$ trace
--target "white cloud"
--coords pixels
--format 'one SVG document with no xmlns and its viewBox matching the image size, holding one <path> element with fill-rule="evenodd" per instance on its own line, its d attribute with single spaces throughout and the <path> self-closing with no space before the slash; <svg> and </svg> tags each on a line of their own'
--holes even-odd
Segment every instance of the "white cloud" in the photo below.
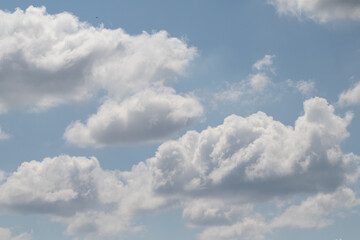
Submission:
<svg viewBox="0 0 360 240">
<path fill-rule="evenodd" d="M 304 201 L 299 205 L 293 205 L 286 209 L 284 213 L 272 220 L 270 224 L 273 228 L 284 227 L 304 228 L 308 228 L 319 227 L 317 228 L 325 227 L 332 224 L 333 217 L 331 216 L 340 211 L 344 211 L 352 208 L 360 204 L 360 200 L 356 198 L 355 193 L 351 189 L 347 188 L 342 188 L 333 193 L 327 194 L 321 193 L 313 197 L 310 197 Z"/>
<path fill-rule="evenodd" d="M 311 96 L 316 92 L 315 83 L 315 82 L 310 80 L 306 81 L 305 80 L 295 81 L 289 79 L 285 82 L 287 83 L 289 87 L 294 88 L 300 92 L 303 96 L 307 97 Z"/>
<path fill-rule="evenodd" d="M 95 239 L 100 239 L 104 236 L 118 235 L 124 232 L 136 231 L 138 229 L 132 226 L 131 217 L 127 212 L 121 212 L 117 210 L 122 198 L 126 196 L 124 186 L 117 171 L 108 171 L 101 169 L 99 163 L 96 158 L 74 157 L 63 155 L 53 158 L 46 158 L 40 162 L 36 161 L 26 162 L 22 163 L 16 171 L 6 177 L 0 186 L 0 208 L 2 212 L 13 212 L 21 214 L 41 214 L 52 216 L 53 220 L 67 224 L 66 234 L 84 236 L 85 239 L 94 239 L 90 237 L 95 235 Z"/>
<path fill-rule="evenodd" d="M 274 72 L 273 63 L 273 58 L 276 56 L 274 55 L 265 55 L 264 58 L 257 61 L 253 64 L 253 68 L 259 71 L 269 70 L 273 72 Z"/>
<path fill-rule="evenodd" d="M 240 238 L 246 240 L 264 240 L 264 234 L 270 231 L 270 229 L 264 221 L 260 219 L 255 219 L 245 218 L 244 221 L 228 226 L 212 227 L 207 229 L 198 236 L 202 240 L 219 240 L 217 239 L 226 240 L 235 240 Z"/>
<path fill-rule="evenodd" d="M 360 82 L 358 82 L 351 88 L 346 91 L 342 92 L 339 97 L 339 99 L 338 101 L 341 106 L 360 105 Z"/>
<path fill-rule="evenodd" d="M 0 239 L 3 240 L 30 240 L 32 239 L 31 234 L 27 233 L 22 233 L 16 236 L 13 236 L 11 230 L 6 228 L 1 228 L 0 226 Z"/>
<path fill-rule="evenodd" d="M 160 94 L 165 85 L 172 82 L 178 75 L 183 73 L 187 65 L 196 56 L 196 49 L 188 46 L 180 39 L 171 37 L 164 31 L 149 34 L 145 32 L 133 36 L 126 33 L 121 29 L 108 29 L 101 27 L 94 27 L 84 22 L 80 22 L 76 16 L 66 12 L 54 15 L 48 14 L 45 7 L 38 8 L 31 6 L 24 11 L 18 9 L 13 13 L 0 11 L 0 17 L 5 20 L 0 23 L 0 63 L 0 112 L 15 108 L 35 110 L 43 110 L 65 102 L 82 101 L 96 94 L 99 90 L 104 90 L 108 101 L 102 106 L 97 114 L 93 115 L 86 126 L 77 121 L 65 135 L 70 142 L 80 145 L 100 146 L 158 140 L 171 135 L 182 128 L 188 126 L 201 112 L 202 108 L 195 98 L 179 96 L 167 89 L 161 96 L 154 96 L 149 88 Z M 145 109 L 137 111 L 129 108 L 128 104 L 137 104 Z M 123 126 L 121 120 L 131 120 L 132 127 Z M 117 116 L 109 110 L 119 110 L 123 115 Z M 100 119 L 106 119 L 107 126 L 101 126 Z M 174 102 L 166 102 L 169 96 Z M 151 99 L 144 99 L 146 94 Z M 154 113 L 153 117 L 148 115 Z"/>
<path fill-rule="evenodd" d="M 250 79 L 250 84 L 253 90 L 257 91 L 255 92 L 260 92 L 264 90 L 269 84 L 271 82 L 271 78 L 269 78 L 266 74 L 262 73 L 258 73 L 250 76 L 249 81 Z"/>
<path fill-rule="evenodd" d="M 11 136 L 8 134 L 4 132 L 3 131 L 0 126 L 0 140 L 5 140 L 10 138 Z"/>
<path fill-rule="evenodd" d="M 253 68 L 257 71 L 253 74 L 249 74 L 247 79 L 231 84 L 227 84 L 227 88 L 215 94 L 215 99 L 223 101 L 230 101 L 234 102 L 240 99 L 249 98 L 256 103 L 255 96 L 261 93 L 261 96 L 264 97 L 264 91 L 271 85 L 272 81 L 270 74 L 276 74 L 273 65 L 273 59 L 276 55 L 266 55 L 261 59 L 254 63 Z"/>
<path fill-rule="evenodd" d="M 147 199 L 146 208 L 144 208 L 142 201 L 133 204 L 143 209 L 157 209 L 183 202 L 184 209 L 183 216 L 190 226 L 206 227 L 205 231 L 199 236 L 203 239 L 236 239 L 240 237 L 247 239 L 263 239 L 263 235 L 271 230 L 272 226 L 264 221 L 254 221 L 252 217 L 247 217 L 251 211 L 251 205 L 294 196 L 315 195 L 324 192 L 333 192 L 356 181 L 359 174 L 359 157 L 352 154 L 342 154 L 340 144 L 348 135 L 346 128 L 353 116 L 349 113 L 343 118 L 334 114 L 334 108 L 321 98 L 314 98 L 304 102 L 304 115 L 298 118 L 294 127 L 285 125 L 260 112 L 245 118 L 233 115 L 226 118 L 223 124 L 214 128 L 210 127 L 202 132 L 190 131 L 176 141 L 168 141 L 162 144 L 154 157 L 133 167 L 131 171 L 121 174 L 127 181 L 129 202 L 141 199 Z"/>
<path fill-rule="evenodd" d="M 201 115 L 203 111 L 202 107 L 195 97 L 176 95 L 174 90 L 169 88 L 164 88 L 160 89 L 148 89 L 134 95 L 119 103 L 113 100 L 108 100 L 101 106 L 96 114 L 89 117 L 85 125 L 78 121 L 68 126 L 63 136 L 68 142 L 83 146 L 89 145 L 99 147 L 103 146 L 125 144 L 159 140 L 163 139 L 172 135 L 181 129 L 188 126 L 195 121 L 195 119 Z"/>
<path fill-rule="evenodd" d="M 55 15 L 47 14 L 44 7 L 38 8 L 30 6 L 25 12 L 19 9 L 12 13 L 0 10 L 1 23 L 0 30 L 0 109 L 3 113 L 6 109 L 19 108 L 27 108 L 39 110 L 48 108 L 65 102 L 85 100 L 100 89 L 105 89 L 112 98 L 120 98 L 156 84 L 161 84 L 172 79 L 178 74 L 182 73 L 189 62 L 196 54 L 196 49 L 188 47 L 182 40 L 169 37 L 165 31 L 149 34 L 145 32 L 134 36 L 127 34 L 121 29 L 108 29 L 101 27 L 96 28 L 84 22 L 80 22 L 74 15 L 65 12 Z"/>
<path fill-rule="evenodd" d="M 319 191 L 332 191 L 346 182 L 352 174 L 355 174 L 351 160 L 352 156 L 343 155 L 340 149 L 340 143 L 348 134 L 346 127 L 352 118 L 350 114 L 344 119 L 335 115 L 333 107 L 328 105 L 325 99 L 315 98 L 309 100 L 304 103 L 305 114 L 297 119 L 295 127 L 286 126 L 261 112 L 257 113 L 245 118 L 234 115 L 227 117 L 222 125 L 214 128 L 209 128 L 201 132 L 190 131 L 177 141 L 168 141 L 160 146 L 155 157 L 147 161 L 148 170 L 155 173 L 153 182 L 155 190 L 164 194 L 205 194 L 220 195 L 224 197 L 228 195 L 236 195 L 244 200 L 259 201 L 281 195 L 295 194 L 300 192 L 315 193 Z M 135 170 L 133 174 L 142 175 Z"/>
<path fill-rule="evenodd" d="M 46 158 L 41 162 L 33 161 L 23 163 L 14 173 L 6 174 L 0 185 L 0 210 L 21 213 L 46 214 L 67 225 L 66 234 L 80 236 L 89 239 L 122 234 L 127 231 L 135 232 L 141 229 L 133 221 L 135 215 L 175 206 L 183 206 L 183 216 L 188 222 L 189 226 L 206 228 L 199 238 L 207 239 L 235 239 L 240 237 L 246 239 L 260 239 L 273 228 L 291 226 L 285 224 L 286 220 L 299 211 L 308 208 L 310 212 L 305 212 L 292 226 L 301 226 L 308 218 L 312 218 L 311 226 L 322 226 L 324 217 L 333 216 L 332 211 L 336 213 L 340 208 L 351 209 L 357 201 L 348 186 L 356 181 L 360 172 L 358 165 L 360 158 L 352 154 L 343 154 L 340 147 L 342 141 L 349 135 L 346 129 L 353 116 L 349 114 L 342 118 L 334 114 L 334 108 L 321 98 L 313 98 L 304 102 L 304 114 L 297 119 L 294 127 L 286 126 L 263 113 L 259 112 L 247 117 L 232 115 L 226 118 L 223 124 L 216 127 L 209 127 L 201 132 L 189 131 L 177 140 L 167 141 L 160 146 L 154 157 L 133 166 L 131 170 L 122 172 L 103 170 L 95 158 L 61 156 L 53 158 Z M 265 202 L 270 203 L 279 199 L 289 200 L 294 196 L 313 196 L 298 206 L 290 207 L 272 221 L 268 222 L 259 217 L 252 206 Z M 320 203 L 325 207 L 315 212 L 314 208 Z"/>
<path fill-rule="evenodd" d="M 223 199 L 210 199 L 206 198 L 202 199 L 200 198 L 184 203 L 183 218 L 187 220 L 189 226 L 197 227 L 198 226 L 213 226 L 226 225 L 231 224 L 240 220 L 250 212 L 251 212 L 253 208 L 252 204 L 239 204 L 230 202 Z"/>
<path fill-rule="evenodd" d="M 121 193 L 122 183 L 118 178 L 115 172 L 105 171 L 101 169 L 96 158 L 72 157 L 64 155 L 54 158 L 45 158 L 42 162 L 34 161 L 21 163 L 16 172 L 9 174 L 0 186 L 0 209 L 4 211 L 12 211 L 22 213 L 28 213 L 49 214 L 65 216 L 73 215 L 77 211 L 85 210 L 101 204 L 110 204 L 118 201 L 119 195 Z"/>
<path fill-rule="evenodd" d="M 65 233 L 66 235 L 75 236 L 81 236 L 87 240 L 95 240 L 102 239 L 106 236 L 119 236 L 130 233 L 134 233 L 140 231 L 142 227 L 135 227 L 132 225 L 132 221 L 129 216 L 123 215 L 117 215 L 116 212 L 108 213 L 100 211 L 88 211 L 84 212 L 77 212 L 74 216 L 67 218 L 56 218 L 56 221 L 68 224 Z"/>
<path fill-rule="evenodd" d="M 355 20 L 360 20 L 360 2 L 356 0 L 268 0 L 268 2 L 275 6 L 279 14 L 283 14 L 292 15 L 299 17 L 304 17 L 309 18 L 317 22 L 326 23 L 331 21 L 348 19 Z"/>
</svg>

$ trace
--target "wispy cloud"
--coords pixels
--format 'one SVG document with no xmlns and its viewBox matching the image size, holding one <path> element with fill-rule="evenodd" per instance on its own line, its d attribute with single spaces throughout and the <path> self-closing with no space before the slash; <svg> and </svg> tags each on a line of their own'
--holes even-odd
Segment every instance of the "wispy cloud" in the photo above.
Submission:
<svg viewBox="0 0 360 240">
<path fill-rule="evenodd" d="M 356 0 L 314 0 L 310 1 L 298 0 L 268 0 L 269 3 L 275 6 L 279 14 L 293 15 L 299 18 L 308 18 L 320 23 L 326 23 L 338 20 L 360 20 L 360 2 Z"/>
</svg>

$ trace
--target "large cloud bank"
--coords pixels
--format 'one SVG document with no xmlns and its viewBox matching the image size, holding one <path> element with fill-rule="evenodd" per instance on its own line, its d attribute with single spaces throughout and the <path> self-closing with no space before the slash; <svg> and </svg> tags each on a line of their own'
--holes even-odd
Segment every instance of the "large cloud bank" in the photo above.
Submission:
<svg viewBox="0 0 360 240">
<path fill-rule="evenodd" d="M 281 14 L 293 15 L 299 17 L 304 17 L 309 18 L 317 22 L 324 23 L 337 20 L 351 19 L 352 20 L 360 20 L 360 2 L 356 0 L 296 0 L 267 0 L 276 7 L 277 11 Z"/>
<path fill-rule="evenodd" d="M 78 17 L 66 12 L 53 15 L 47 13 L 45 7 L 37 8 L 32 6 L 23 11 L 19 9 L 12 13 L 11 12 L 0 11 L 0 17 L 5 20 L 0 22 L 0 112 L 3 113 L 12 109 L 44 110 L 63 103 L 86 100 L 102 90 L 108 100 L 100 107 L 99 112 L 88 121 L 87 127 L 78 124 L 75 125 L 83 129 L 73 129 L 73 131 L 81 131 L 80 137 L 66 132 L 66 138 L 71 143 L 98 146 L 158 140 L 172 134 L 178 130 L 189 125 L 202 113 L 202 107 L 195 97 L 184 97 L 175 93 L 175 91 L 168 86 L 179 74 L 182 74 L 188 64 L 196 55 L 196 48 L 187 46 L 185 42 L 177 38 L 169 37 L 168 33 L 164 31 L 157 32 L 151 34 L 144 32 L 138 35 L 133 36 L 126 33 L 121 29 L 107 29 L 103 27 L 94 27 L 84 22 L 79 21 Z M 103 128 L 103 131 L 122 134 L 117 136 L 93 136 L 91 134 Z M 108 125 L 100 127 L 99 124 L 91 124 L 97 121 L 96 119 L 111 117 L 105 121 Z M 154 124 L 149 115 L 153 113 L 162 120 Z M 140 111 L 129 109 L 131 104 L 138 103 L 139 108 L 146 108 Z M 94 137 L 84 142 L 84 132 L 91 132 L 90 135 Z M 139 136 L 139 133 L 129 131 L 130 129 L 137 131 L 144 130 L 144 139 Z M 114 113 L 109 113 L 110 104 L 115 112 L 115 107 L 120 115 L 115 116 Z M 136 117 L 136 121 L 125 122 L 126 115 L 132 120 Z M 135 139 L 126 139 L 126 136 L 137 136 Z M 159 131 L 163 133 L 153 136 L 151 134 Z M 168 96 L 173 102 L 165 101 Z M 181 116 L 174 116 L 181 112 Z M 157 106 L 156 102 L 163 106 Z M 166 91 L 160 89 L 168 88 Z M 158 95 L 150 93 L 157 92 Z"/>
<path fill-rule="evenodd" d="M 233 115 L 226 118 L 223 124 L 216 127 L 210 127 L 200 132 L 190 131 L 177 140 L 167 141 L 160 146 L 155 156 L 134 166 L 129 172 L 103 170 L 95 158 L 61 156 L 37 161 L 25 162 L 13 173 L 4 178 L 0 187 L 0 210 L 21 213 L 47 214 L 68 225 L 66 233 L 72 235 L 95 236 L 116 235 L 128 231 L 140 230 L 132 224 L 136 215 L 173 206 L 183 206 L 183 216 L 191 226 L 206 227 L 199 239 L 263 239 L 264 235 L 273 229 L 285 227 L 319 227 L 328 225 L 337 215 L 359 205 L 359 201 L 350 187 L 357 179 L 359 172 L 358 163 L 359 157 L 351 153 L 343 154 L 339 145 L 348 135 L 346 128 L 353 116 L 349 113 L 343 118 L 336 115 L 333 107 L 321 98 L 314 98 L 304 102 L 304 114 L 297 119 L 294 126 L 286 126 L 261 112 L 245 117 Z M 276 216 L 268 221 L 255 210 L 254 205 L 271 204 L 284 200 L 285 205 Z M 294 196 L 305 199 L 299 203 L 287 204 Z M 295 221 L 293 215 L 298 216 Z"/>
</svg>

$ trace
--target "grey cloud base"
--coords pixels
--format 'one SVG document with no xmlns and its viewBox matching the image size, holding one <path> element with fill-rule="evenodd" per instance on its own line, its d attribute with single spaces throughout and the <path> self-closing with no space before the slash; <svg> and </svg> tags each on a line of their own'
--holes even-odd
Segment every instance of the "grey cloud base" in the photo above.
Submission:
<svg viewBox="0 0 360 240">
<path fill-rule="evenodd" d="M 285 227 L 315 227 L 328 225 L 337 215 L 331 213 L 345 211 L 359 205 L 359 201 L 350 187 L 357 180 L 359 173 L 359 157 L 351 153 L 343 154 L 339 145 L 348 135 L 346 128 L 353 117 L 349 112 L 343 119 L 334 113 L 334 108 L 321 98 L 314 98 L 304 102 L 304 115 L 300 116 L 295 123 L 294 127 L 286 126 L 261 112 L 245 117 L 233 115 L 226 118 L 223 124 L 200 132 L 190 131 L 177 140 L 167 141 L 160 146 L 155 156 L 134 166 L 130 171 L 107 171 L 102 169 L 95 158 L 61 156 L 22 164 L 17 171 L 4 178 L 0 186 L 0 210 L 9 212 L 43 214 L 53 216 L 54 220 L 67 224 L 66 234 L 86 236 L 90 234 L 98 237 L 116 235 L 128 231 L 139 231 L 133 216 L 173 206 L 184 206 L 183 216 L 191 226 L 206 227 L 199 239 L 261 239 L 273 229 Z M 306 199 L 299 205 L 285 205 L 278 214 L 269 221 L 255 211 L 253 206 L 264 204 L 274 204 L 280 201 L 289 202 L 295 196 Z M 302 217 L 295 221 L 288 221 L 300 212 Z"/>
</svg>

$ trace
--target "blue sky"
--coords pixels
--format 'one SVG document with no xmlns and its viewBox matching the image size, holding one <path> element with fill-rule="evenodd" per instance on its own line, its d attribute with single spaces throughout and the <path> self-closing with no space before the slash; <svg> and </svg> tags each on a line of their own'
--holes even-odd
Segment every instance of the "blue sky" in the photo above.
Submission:
<svg viewBox="0 0 360 240">
<path fill-rule="evenodd" d="M 281 240 L 290 239 L 355 240 L 360 233 L 357 224 L 360 220 L 359 207 L 360 115 L 360 43 L 360 4 L 354 0 L 317 0 L 312 2 L 299 0 L 167 1 L 29 1 L 5 0 L 0 3 L 0 160 L 0 239 L 8 240 L 77 239 L 91 240 L 104 239 L 132 239 Z"/>
</svg>

